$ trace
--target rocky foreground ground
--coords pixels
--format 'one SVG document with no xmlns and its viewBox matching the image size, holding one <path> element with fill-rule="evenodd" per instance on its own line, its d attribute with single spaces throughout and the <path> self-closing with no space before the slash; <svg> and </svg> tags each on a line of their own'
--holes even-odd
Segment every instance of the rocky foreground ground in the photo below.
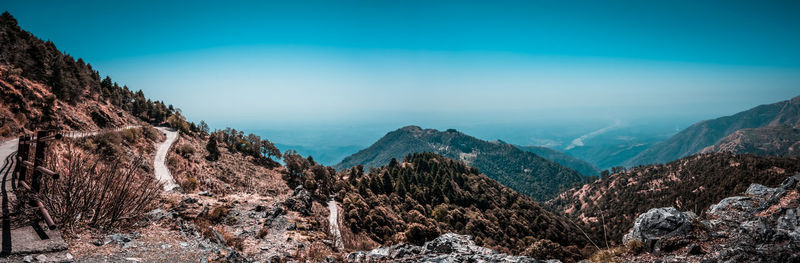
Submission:
<svg viewBox="0 0 800 263">
<path fill-rule="evenodd" d="M 800 175 L 798 174 L 786 179 L 780 186 L 773 188 L 753 183 L 742 196 L 729 197 L 712 206 L 700 217 L 690 212 L 681 212 L 671 207 L 652 209 L 638 217 L 634 226 L 623 240 L 630 252 L 613 257 L 614 260 L 623 261 L 658 262 L 800 262 Z M 637 250 L 647 253 L 636 254 Z"/>
</svg>

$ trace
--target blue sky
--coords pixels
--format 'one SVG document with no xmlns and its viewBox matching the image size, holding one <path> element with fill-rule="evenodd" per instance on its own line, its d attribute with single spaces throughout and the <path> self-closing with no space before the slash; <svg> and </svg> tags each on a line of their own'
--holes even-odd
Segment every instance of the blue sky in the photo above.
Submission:
<svg viewBox="0 0 800 263">
<path fill-rule="evenodd" d="M 256 129 L 281 125 L 297 127 L 348 127 L 355 124 L 395 127 L 411 124 L 440 128 L 485 124 L 544 123 L 551 121 L 597 121 L 599 127 L 622 120 L 644 119 L 693 121 L 735 113 L 757 105 L 787 99 L 800 93 L 800 1 L 285 1 L 4 1 L 0 8 L 12 12 L 23 28 L 42 38 L 52 40 L 60 49 L 87 61 L 114 80 L 183 109 L 191 120 L 205 119 L 217 127 L 232 126 Z"/>
</svg>

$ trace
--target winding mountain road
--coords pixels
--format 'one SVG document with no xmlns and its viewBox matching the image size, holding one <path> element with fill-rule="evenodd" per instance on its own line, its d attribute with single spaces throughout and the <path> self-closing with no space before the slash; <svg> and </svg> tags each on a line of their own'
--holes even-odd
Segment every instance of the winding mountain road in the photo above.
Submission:
<svg viewBox="0 0 800 263">
<path fill-rule="evenodd" d="M 177 185 L 169 170 L 166 165 L 166 157 L 172 144 L 176 141 L 178 132 L 174 130 L 162 127 L 155 127 L 160 131 L 166 134 L 166 140 L 159 145 L 155 156 L 154 161 L 155 175 L 156 179 L 163 183 L 164 191 L 168 191 L 174 189 Z"/>
</svg>

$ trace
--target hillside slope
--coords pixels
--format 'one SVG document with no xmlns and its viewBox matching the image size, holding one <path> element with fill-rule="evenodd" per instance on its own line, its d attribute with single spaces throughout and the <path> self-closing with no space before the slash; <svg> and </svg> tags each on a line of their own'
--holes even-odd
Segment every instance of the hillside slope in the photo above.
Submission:
<svg viewBox="0 0 800 263">
<path fill-rule="evenodd" d="M 791 99 L 771 104 L 763 105 L 729 116 L 699 122 L 683 130 L 666 141 L 654 145 L 640 153 L 626 162 L 626 166 L 632 166 L 656 163 L 664 163 L 699 152 L 705 148 L 714 145 L 722 139 L 738 130 L 748 128 L 755 128 L 779 125 L 787 125 L 793 127 L 800 127 L 800 96 Z"/>
<path fill-rule="evenodd" d="M 476 244 L 507 252 L 527 254 L 539 258 L 555 258 L 569 260 L 581 258 L 580 248 L 586 243 L 574 226 L 563 217 L 547 211 L 531 198 L 520 194 L 480 173 L 474 168 L 457 161 L 432 153 L 417 153 L 408 155 L 400 161 L 391 161 L 388 165 L 365 172 L 358 167 L 333 174 L 324 167 L 297 156 L 286 156 L 289 184 L 304 186 L 316 196 L 333 196 L 343 204 L 345 229 L 345 247 L 353 247 L 352 241 L 366 238 L 382 245 L 404 242 L 419 244 L 431 240 L 444 233 L 452 232 L 474 236 Z"/>
<path fill-rule="evenodd" d="M 772 126 L 739 130 L 724 138 L 714 145 L 704 148 L 701 152 L 705 153 L 710 152 L 720 152 L 749 153 L 761 155 L 781 156 L 788 157 L 800 157 L 800 128 L 783 125 Z"/>
<path fill-rule="evenodd" d="M 728 153 L 695 154 L 666 164 L 642 166 L 608 176 L 589 184 L 571 189 L 546 202 L 553 209 L 584 222 L 597 239 L 603 239 L 603 220 L 608 232 L 608 238 L 612 240 L 620 240 L 624 231 L 631 228 L 635 216 L 652 208 L 673 206 L 680 210 L 691 211 L 700 214 L 710 205 L 722 198 L 742 192 L 753 182 L 774 187 L 788 176 L 800 171 L 800 160 L 793 158 L 768 157 L 747 154 L 739 155 Z"/>
<path fill-rule="evenodd" d="M 114 82 L 108 77 L 101 79 L 99 72 L 93 69 L 91 65 L 58 50 L 52 42 L 42 40 L 19 27 L 16 19 L 7 12 L 0 15 L 0 88 L 0 137 L 14 136 L 40 129 L 96 130 L 102 128 L 139 124 L 143 121 L 154 124 L 162 123 L 175 113 L 175 109 L 161 102 L 148 100 L 141 91 L 135 92 Z"/>
<path fill-rule="evenodd" d="M 597 176 L 600 174 L 600 170 L 595 166 L 585 161 L 569 155 L 546 147 L 536 146 L 515 146 L 524 151 L 533 153 L 543 158 L 554 162 L 577 171 L 584 176 Z"/>
<path fill-rule="evenodd" d="M 391 159 L 402 159 L 405 155 L 413 153 L 432 152 L 460 161 L 477 168 L 491 178 L 521 193 L 531 196 L 538 200 L 545 200 L 570 187 L 583 182 L 587 179 L 576 171 L 545 159 L 535 154 L 523 151 L 512 145 L 501 142 L 488 142 L 467 135 L 452 129 L 442 132 L 432 129 L 422 129 L 416 126 L 408 126 L 403 128 L 390 132 L 369 147 L 346 158 L 334 167 L 339 170 L 361 165 L 368 167 L 378 167 L 388 164 Z"/>
</svg>

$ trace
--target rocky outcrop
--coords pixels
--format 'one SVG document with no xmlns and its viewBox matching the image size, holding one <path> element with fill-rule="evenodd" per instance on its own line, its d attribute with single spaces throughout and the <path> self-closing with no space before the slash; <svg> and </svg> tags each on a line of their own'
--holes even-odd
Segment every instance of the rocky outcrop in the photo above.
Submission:
<svg viewBox="0 0 800 263">
<path fill-rule="evenodd" d="M 313 201 L 310 192 L 304 189 L 302 185 L 298 185 L 294 190 L 294 195 L 284 201 L 284 205 L 290 210 L 299 212 L 304 215 L 307 216 L 311 214 L 312 202 Z"/>
<path fill-rule="evenodd" d="M 632 242 L 639 242 L 643 243 L 645 247 L 651 250 L 660 250 L 660 241 L 671 237 L 685 234 L 691 229 L 692 221 L 696 216 L 692 213 L 687 213 L 681 212 L 671 206 L 664 208 L 654 208 L 645 213 L 640 215 L 636 220 L 633 227 L 630 232 L 623 237 L 623 243 L 628 245 Z"/>
<path fill-rule="evenodd" d="M 346 258 L 347 262 L 384 262 L 388 261 L 393 262 L 528 262 L 532 263 L 539 262 L 548 262 L 550 263 L 561 262 L 557 260 L 552 260 L 542 261 L 523 256 L 516 256 L 499 253 L 491 249 L 475 245 L 471 236 L 451 233 L 447 233 L 421 246 L 402 244 L 386 247 L 377 248 L 370 251 L 360 251 L 349 254 Z"/>
<path fill-rule="evenodd" d="M 650 242 L 656 247 L 650 253 L 631 255 L 623 260 L 632 261 L 693 262 L 800 262 L 800 183 L 800 173 L 786 179 L 780 186 L 773 188 L 753 183 L 742 196 L 728 197 L 713 205 L 706 210 L 702 218 L 691 220 L 692 214 L 678 211 L 671 207 L 653 209 L 639 216 L 634 227 L 624 239 L 628 243 L 638 240 L 645 243 Z"/>
</svg>

